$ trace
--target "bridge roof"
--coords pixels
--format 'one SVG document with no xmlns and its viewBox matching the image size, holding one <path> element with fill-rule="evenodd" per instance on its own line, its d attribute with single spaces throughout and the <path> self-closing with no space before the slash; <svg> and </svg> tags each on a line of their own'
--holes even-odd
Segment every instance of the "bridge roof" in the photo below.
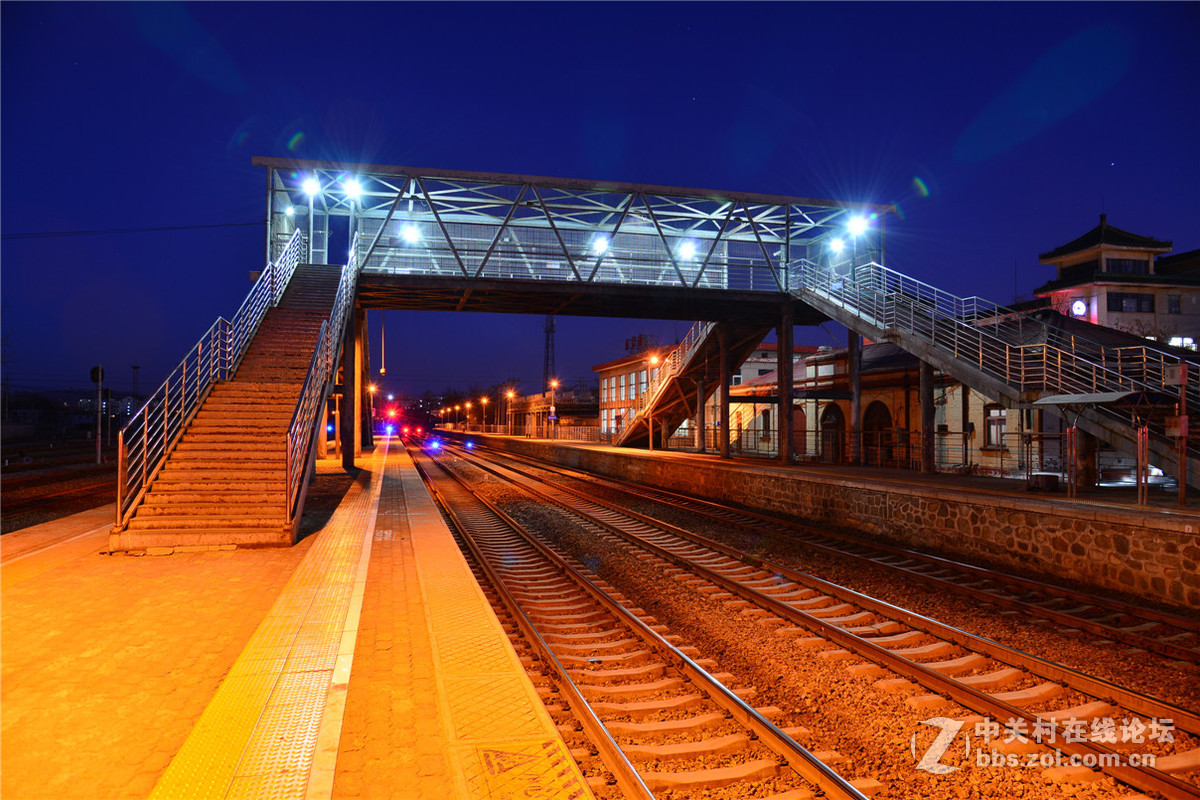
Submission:
<svg viewBox="0 0 1200 800">
<path fill-rule="evenodd" d="M 472 182 L 511 185 L 530 185 L 589 191 L 599 190 L 620 193 L 644 193 L 658 195 L 739 201 L 759 204 L 780 205 L 807 205 L 883 214 L 896 212 L 893 204 L 877 204 L 804 197 L 693 188 L 584 179 L 426 168 L 407 166 L 256 156 L 252 160 L 252 164 L 279 170 L 292 170 L 298 173 L 308 173 L 316 170 L 364 175 L 403 177 L 436 177 Z"/>
</svg>

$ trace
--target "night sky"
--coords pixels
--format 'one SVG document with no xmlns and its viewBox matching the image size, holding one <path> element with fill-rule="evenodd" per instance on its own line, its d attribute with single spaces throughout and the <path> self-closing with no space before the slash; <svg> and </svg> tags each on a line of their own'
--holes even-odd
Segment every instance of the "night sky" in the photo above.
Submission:
<svg viewBox="0 0 1200 800">
<path fill-rule="evenodd" d="M 89 386 L 88 368 L 103 361 L 116 392 L 128 392 L 136 363 L 142 393 L 153 389 L 218 315 L 233 316 L 263 258 L 264 170 L 250 165 L 252 155 L 279 156 L 594 179 L 898 204 L 887 230 L 888 265 L 956 293 L 1010 303 L 1053 276 L 1036 257 L 1094 227 L 1102 211 L 1116 227 L 1174 242 L 1176 253 L 1200 246 L 1200 3 L 486 3 L 275 3 L 121 4 L 23 3 L 0 3 L 0 222 L 2 230 L 3 371 L 13 391 Z M 542 372 L 541 317 L 389 312 L 386 389 L 411 394 L 521 378 L 524 391 L 538 391 Z M 687 323 L 559 318 L 557 370 L 566 383 L 592 378 L 591 366 L 623 355 L 625 338 L 644 332 L 667 344 L 686 333 Z M 832 327 L 796 330 L 799 343 L 844 345 L 844 336 Z M 22 234 L 118 230 L 133 231 L 26 238 Z"/>
</svg>

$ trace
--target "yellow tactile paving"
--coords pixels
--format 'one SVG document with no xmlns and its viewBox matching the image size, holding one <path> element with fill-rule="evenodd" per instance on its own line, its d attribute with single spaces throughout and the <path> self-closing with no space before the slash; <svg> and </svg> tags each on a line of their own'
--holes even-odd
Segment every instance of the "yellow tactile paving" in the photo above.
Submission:
<svg viewBox="0 0 1200 800">
<path fill-rule="evenodd" d="M 152 798 L 255 798 L 325 800 L 335 793 L 335 761 L 354 762 L 359 746 L 393 765 L 395 780 L 366 790 L 386 797 L 487 798 L 588 798 L 592 796 L 405 452 L 380 447 L 365 471 L 370 483 L 359 482 L 335 512 L 230 671 L 175 758 L 155 786 Z M 372 541 L 380 544 L 381 559 L 395 543 L 408 558 L 408 618 L 375 620 L 370 634 L 373 647 L 392 648 L 393 637 L 419 630 L 427 648 L 406 652 L 406 662 L 388 673 L 384 687 L 372 673 L 366 690 L 406 699 L 388 710 L 403 717 L 404 736 L 384 725 L 361 724 L 346 708 L 347 685 L 355 678 L 354 660 L 363 646 L 358 626 L 364 595 L 396 588 L 378 585 L 380 573 L 367 570 L 373 556 Z M 375 525 L 384 486 L 385 516 L 405 529 L 401 542 L 393 538 L 393 529 Z M 343 722 L 360 733 L 357 738 L 341 736 Z"/>
<path fill-rule="evenodd" d="M 591 794 L 436 508 L 406 454 L 393 451 L 385 475 L 368 586 L 349 694 L 333 796 L 337 800 L 364 797 L 401 798 L 591 798 Z"/>
<path fill-rule="evenodd" d="M 571 798 L 590 797 L 591 793 L 565 747 L 460 552 L 414 470 L 402 469 L 402 482 L 411 525 L 413 549 L 437 671 L 435 675 L 449 748 L 470 797 L 522 797 Z"/>
<path fill-rule="evenodd" d="M 331 518 L 242 653 L 151 795 L 162 800 L 225 797 L 302 798 L 306 793 L 320 729 L 349 618 L 357 625 L 351 606 L 364 548 L 368 547 L 387 448 L 380 448 L 369 465 L 370 486 L 356 485 Z"/>
</svg>

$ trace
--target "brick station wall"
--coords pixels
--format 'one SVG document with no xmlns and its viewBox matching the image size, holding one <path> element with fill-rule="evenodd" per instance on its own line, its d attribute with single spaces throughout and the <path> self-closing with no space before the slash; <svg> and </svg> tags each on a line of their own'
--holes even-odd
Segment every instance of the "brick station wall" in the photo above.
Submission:
<svg viewBox="0 0 1200 800">
<path fill-rule="evenodd" d="M 898 546 L 931 551 L 953 558 L 1050 577 L 1063 576 L 1091 586 L 1139 595 L 1173 605 L 1200 608 L 1200 516 L 1194 514 L 1103 508 L 1097 506 L 880 481 L 868 481 L 769 468 L 743 469 L 735 465 L 656 456 L 645 451 L 615 452 L 601 448 L 562 446 L 542 441 L 488 437 L 490 446 L 585 470 L 748 507 L 782 513 L 835 530 L 871 534 Z"/>
</svg>

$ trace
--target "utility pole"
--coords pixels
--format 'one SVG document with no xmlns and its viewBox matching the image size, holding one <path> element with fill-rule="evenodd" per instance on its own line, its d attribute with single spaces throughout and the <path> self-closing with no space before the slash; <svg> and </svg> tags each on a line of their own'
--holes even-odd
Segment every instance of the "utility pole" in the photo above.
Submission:
<svg viewBox="0 0 1200 800">
<path fill-rule="evenodd" d="M 555 317 L 552 313 L 544 318 L 544 332 L 545 336 L 544 349 L 543 391 L 549 385 L 551 380 L 556 377 L 555 354 Z"/>
</svg>

